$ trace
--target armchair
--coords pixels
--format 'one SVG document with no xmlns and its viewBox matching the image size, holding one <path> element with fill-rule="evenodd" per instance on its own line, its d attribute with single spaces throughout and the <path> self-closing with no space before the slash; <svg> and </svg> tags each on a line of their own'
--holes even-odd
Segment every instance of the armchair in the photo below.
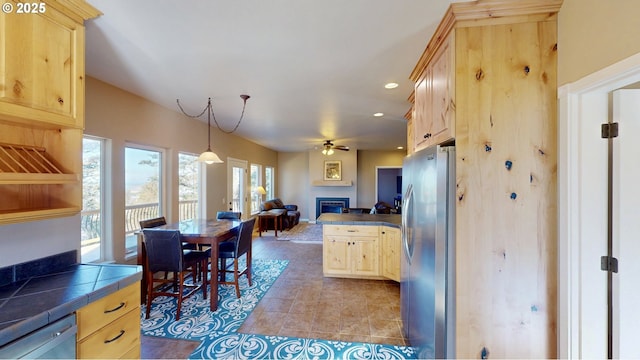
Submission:
<svg viewBox="0 0 640 360">
<path fill-rule="evenodd" d="M 261 212 L 279 213 L 283 213 L 283 219 L 282 223 L 284 229 L 277 229 L 279 230 L 290 229 L 299 223 L 300 213 L 297 205 L 290 204 L 286 205 L 278 198 L 269 200 L 262 203 L 260 207 Z M 267 225 L 267 229 L 274 230 L 276 225 L 275 221 Z"/>
</svg>

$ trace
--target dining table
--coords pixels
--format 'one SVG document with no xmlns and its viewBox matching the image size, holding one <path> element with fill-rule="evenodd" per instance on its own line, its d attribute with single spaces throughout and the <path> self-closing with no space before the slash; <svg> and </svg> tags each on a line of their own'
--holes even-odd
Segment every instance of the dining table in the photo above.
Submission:
<svg viewBox="0 0 640 360">
<path fill-rule="evenodd" d="M 218 254 L 219 243 L 227 241 L 236 235 L 241 222 L 240 220 L 222 219 L 189 219 L 156 227 L 155 229 L 167 229 L 180 231 L 182 241 L 188 243 L 202 245 L 207 245 L 211 247 L 211 252 L 210 299 L 210 307 L 211 311 L 216 311 L 218 306 L 218 278 L 217 274 Z"/>
</svg>

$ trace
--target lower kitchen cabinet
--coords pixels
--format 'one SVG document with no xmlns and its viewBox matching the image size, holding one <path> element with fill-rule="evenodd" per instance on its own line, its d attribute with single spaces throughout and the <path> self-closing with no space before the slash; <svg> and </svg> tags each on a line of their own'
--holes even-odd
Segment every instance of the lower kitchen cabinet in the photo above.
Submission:
<svg viewBox="0 0 640 360">
<path fill-rule="evenodd" d="M 78 329 L 77 338 L 77 359 L 104 358 L 140 358 L 140 283 L 136 282 L 108 296 L 87 305 L 76 312 Z"/>
<path fill-rule="evenodd" d="M 399 228 L 397 228 L 386 226 L 382 226 L 380 230 L 381 249 L 380 254 L 381 254 L 382 276 L 398 282 L 400 282 L 400 270 L 401 248 L 401 232 Z"/>
<path fill-rule="evenodd" d="M 394 254 L 388 254 L 385 245 L 390 248 L 390 241 L 397 240 L 399 250 L 399 229 L 385 226 L 369 225 L 323 225 L 323 272 L 325 276 L 376 279 L 388 278 L 399 281 L 399 271 L 400 255 L 398 250 L 394 248 Z M 393 259 L 394 255 L 398 259 Z"/>
</svg>

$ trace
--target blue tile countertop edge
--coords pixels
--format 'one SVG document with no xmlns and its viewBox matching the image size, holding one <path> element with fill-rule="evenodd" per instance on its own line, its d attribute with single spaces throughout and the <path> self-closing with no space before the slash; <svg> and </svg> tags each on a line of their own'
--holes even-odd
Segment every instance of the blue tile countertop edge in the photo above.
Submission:
<svg viewBox="0 0 640 360">
<path fill-rule="evenodd" d="M 109 295 L 142 279 L 142 267 L 137 265 L 97 264 L 72 264 L 65 266 L 58 266 L 48 274 L 41 272 L 32 277 L 24 277 L 20 280 L 7 284 L 0 285 L 0 347 L 48 324 L 54 322 L 92 302 Z"/>
<path fill-rule="evenodd" d="M 387 226 L 400 228 L 401 224 L 401 215 L 395 214 L 363 214 L 341 213 L 322 213 L 316 221 L 317 224 L 338 225 L 359 225 L 382 226 Z"/>
</svg>

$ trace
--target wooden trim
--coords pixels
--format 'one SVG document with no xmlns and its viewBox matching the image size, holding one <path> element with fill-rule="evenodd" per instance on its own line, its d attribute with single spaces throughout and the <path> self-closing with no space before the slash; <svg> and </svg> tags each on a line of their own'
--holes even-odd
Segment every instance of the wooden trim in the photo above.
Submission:
<svg viewBox="0 0 640 360">
<path fill-rule="evenodd" d="M 87 20 L 103 15 L 103 13 L 84 0 L 43 0 L 47 6 L 54 8 L 80 24 Z"/>
<path fill-rule="evenodd" d="M 449 7 L 442 20 L 417 63 L 409 78 L 412 82 L 416 82 L 435 54 L 454 28 L 465 26 L 477 26 L 498 23 L 516 23 L 528 21 L 540 21 L 540 16 L 551 18 L 560 10 L 563 0 L 521 0 L 517 1 L 509 0 L 479 0 L 474 2 L 452 3 Z"/>
</svg>

